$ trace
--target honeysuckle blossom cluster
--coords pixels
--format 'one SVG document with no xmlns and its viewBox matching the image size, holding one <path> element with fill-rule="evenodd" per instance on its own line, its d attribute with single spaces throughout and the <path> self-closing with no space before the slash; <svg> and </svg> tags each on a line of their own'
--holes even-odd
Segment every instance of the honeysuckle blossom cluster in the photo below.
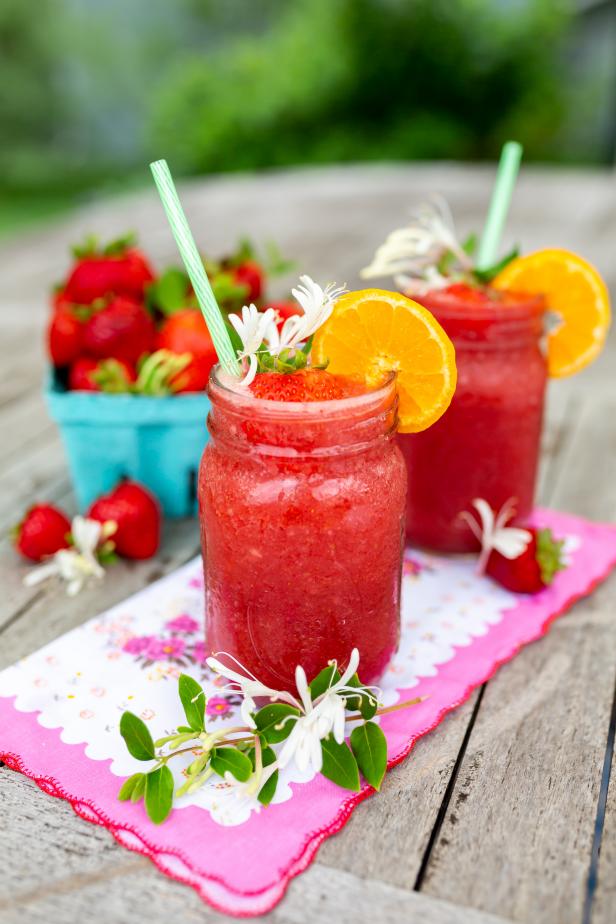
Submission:
<svg viewBox="0 0 616 924">
<path fill-rule="evenodd" d="M 460 512 L 460 517 L 465 520 L 471 530 L 481 545 L 481 551 L 476 568 L 478 575 L 483 573 L 492 550 L 496 550 L 505 558 L 512 560 L 519 557 L 523 553 L 532 537 L 530 532 L 526 529 L 505 525 L 513 518 L 516 508 L 515 498 L 509 498 L 496 514 L 484 498 L 475 498 L 472 503 L 479 516 L 479 524 L 469 511 Z"/>
<path fill-rule="evenodd" d="M 255 305 L 243 306 L 241 315 L 231 314 L 229 319 L 243 344 L 238 357 L 248 365 L 241 384 L 250 385 L 266 357 L 278 357 L 285 353 L 285 362 L 291 361 L 300 344 L 307 344 L 318 329 L 331 315 L 336 301 L 345 290 L 332 284 L 323 288 L 307 275 L 302 275 L 298 286 L 292 290 L 292 294 L 304 313 L 287 318 L 279 330 L 276 312 L 270 308 L 260 313 Z"/>
<path fill-rule="evenodd" d="M 452 270 L 457 266 L 460 272 L 473 272 L 473 261 L 457 239 L 450 209 L 443 197 L 434 197 L 431 201 L 423 203 L 412 212 L 410 225 L 391 231 L 383 244 L 379 246 L 370 264 L 361 271 L 361 277 L 367 279 L 392 275 L 397 286 L 403 292 L 418 294 L 450 284 Z M 443 259 L 449 261 L 448 272 L 444 272 Z"/>
<path fill-rule="evenodd" d="M 278 757 L 277 765 L 284 769 L 293 759 L 299 769 L 303 771 L 310 768 L 316 773 L 321 771 L 323 762 L 320 742 L 331 734 L 338 744 L 343 744 L 345 733 L 345 713 L 347 698 L 357 694 L 357 689 L 346 685 L 356 672 L 360 660 L 358 649 L 354 648 L 351 654 L 347 668 L 339 679 L 334 681 L 337 664 L 331 661 L 332 679 L 325 691 L 313 699 L 304 669 L 299 664 L 295 670 L 296 696 L 286 691 L 274 690 L 262 684 L 244 668 L 244 675 L 228 667 L 215 657 L 208 658 L 206 662 L 210 669 L 231 682 L 226 689 L 243 696 L 241 714 L 249 727 L 257 728 L 252 714 L 256 708 L 254 697 L 266 698 L 273 702 L 285 702 L 299 712 L 299 718 L 292 713 L 281 722 L 292 722 L 292 728 Z M 371 693 L 375 707 L 377 702 L 376 693 Z"/>
<path fill-rule="evenodd" d="M 75 596 L 91 578 L 101 579 L 105 572 L 100 560 L 100 553 L 106 542 L 117 531 L 117 525 L 113 520 L 104 523 L 78 515 L 73 518 L 71 525 L 72 547 L 59 550 L 46 562 L 28 573 L 24 578 L 24 585 L 33 586 L 50 578 L 58 578 L 66 584 L 66 591 L 69 596 Z"/>
<path fill-rule="evenodd" d="M 129 751 L 138 760 L 156 762 L 146 773 L 136 773 L 124 782 L 118 798 L 139 802 L 145 795 L 145 808 L 150 818 L 158 824 L 170 814 L 174 797 L 193 794 L 216 774 L 249 811 L 270 804 L 276 793 L 280 773 L 292 764 L 307 777 L 319 773 L 338 785 L 355 792 L 360 791 L 360 772 L 368 784 L 379 790 L 387 765 L 387 743 L 384 733 L 374 720 L 376 716 L 422 702 L 421 697 L 384 708 L 379 705 L 379 688 L 361 684 L 357 672 L 360 658 L 358 649 L 353 649 L 346 667 L 341 673 L 334 659 L 309 682 L 303 667 L 299 664 L 294 671 L 295 691 L 277 690 L 263 683 L 231 655 L 223 652 L 206 659 L 208 668 L 229 683 L 222 689 L 242 698 L 241 715 L 245 725 L 230 725 L 210 731 L 206 724 L 210 714 L 204 690 L 190 675 L 181 674 L 179 680 L 179 693 L 187 723 L 155 742 L 141 719 L 128 711 L 123 714 L 119 728 Z M 176 792 L 173 775 L 166 764 L 178 755 L 190 755 L 190 763 L 182 770 L 185 780 Z M 157 778 L 146 785 L 146 778 Z"/>
</svg>

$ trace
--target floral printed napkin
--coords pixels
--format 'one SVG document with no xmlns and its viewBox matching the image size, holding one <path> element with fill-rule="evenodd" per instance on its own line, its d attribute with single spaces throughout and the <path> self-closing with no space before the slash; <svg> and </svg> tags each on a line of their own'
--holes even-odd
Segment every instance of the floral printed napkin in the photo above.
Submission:
<svg viewBox="0 0 616 924">
<path fill-rule="evenodd" d="M 0 759 L 33 779 L 48 792 L 67 800 L 82 817 L 107 827 L 121 843 L 150 857 L 165 874 L 195 887 L 204 900 L 226 913 L 245 915 L 265 913 L 280 900 L 290 879 L 308 865 L 323 839 L 341 828 L 357 803 L 373 792 L 367 784 L 358 795 L 341 789 L 321 777 L 290 765 L 282 773 L 273 804 L 266 808 L 239 796 L 236 788 L 216 776 L 195 793 L 181 797 L 169 821 L 157 828 L 147 819 L 142 805 L 116 801 L 122 779 L 136 770 L 117 729 L 123 710 L 135 712 L 160 735 L 178 724 L 176 681 L 180 673 L 190 673 L 206 689 L 208 723 L 238 724 L 239 698 L 223 691 L 224 681 L 204 665 L 206 646 L 203 635 L 203 584 L 200 560 L 196 560 L 0 673 Z M 417 738 L 426 733 L 525 644 L 545 634 L 551 621 L 605 577 L 616 561 L 616 527 L 599 525 L 558 513 L 537 510 L 536 521 L 566 540 L 568 565 L 549 588 L 532 597 L 517 596 L 474 574 L 474 560 L 408 552 L 405 557 L 401 646 L 381 683 L 386 706 L 417 695 L 428 698 L 418 706 L 383 716 L 380 723 L 388 740 L 390 766 L 408 754 Z M 173 768 L 178 786 L 183 781 L 188 758 Z M 237 864 L 238 850 L 252 862 Z"/>
</svg>

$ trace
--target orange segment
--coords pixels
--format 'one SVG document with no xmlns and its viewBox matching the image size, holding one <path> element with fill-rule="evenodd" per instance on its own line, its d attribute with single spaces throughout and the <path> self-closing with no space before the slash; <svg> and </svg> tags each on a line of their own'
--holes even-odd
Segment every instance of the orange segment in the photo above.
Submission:
<svg viewBox="0 0 616 924">
<path fill-rule="evenodd" d="M 455 350 L 452 343 L 430 312 L 415 302 L 398 293 L 373 288 L 346 294 L 337 300 L 333 314 L 314 336 L 312 355 L 314 363 L 322 363 L 329 359 L 328 371 L 335 374 L 362 377 L 368 386 L 377 387 L 388 372 L 396 371 L 399 402 L 399 433 L 421 432 L 432 424 L 446 411 L 454 394 L 456 382 Z"/>
<path fill-rule="evenodd" d="M 576 373 L 593 361 L 602 349 L 610 324 L 610 307 L 608 291 L 601 277 L 593 266 L 575 254 L 562 249 L 545 249 L 514 260 L 491 282 L 495 288 L 530 294 L 543 294 L 549 310 L 557 316 L 559 324 L 547 335 L 548 368 L 551 377 L 563 377 Z"/>
</svg>

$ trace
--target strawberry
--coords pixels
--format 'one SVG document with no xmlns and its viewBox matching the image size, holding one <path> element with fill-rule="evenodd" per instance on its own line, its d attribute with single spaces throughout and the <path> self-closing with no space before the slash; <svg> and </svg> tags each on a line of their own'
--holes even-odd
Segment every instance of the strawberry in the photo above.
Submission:
<svg viewBox="0 0 616 924">
<path fill-rule="evenodd" d="M 189 353 L 193 356 L 191 362 L 172 382 L 174 389 L 178 392 L 203 390 L 207 384 L 211 368 L 218 361 L 214 345 L 201 312 L 195 309 L 187 308 L 176 312 L 166 319 L 159 331 L 156 342 L 156 349 L 165 349 L 177 354 Z"/>
<path fill-rule="evenodd" d="M 79 358 L 72 363 L 69 370 L 68 383 L 69 390 L 101 391 L 111 393 L 123 393 L 129 391 L 129 387 L 137 378 L 135 368 L 124 361 L 112 358 L 100 360 L 85 356 Z"/>
<path fill-rule="evenodd" d="M 85 324 L 83 335 L 83 347 L 88 354 L 102 358 L 112 357 L 130 363 L 136 363 L 141 356 L 153 350 L 155 338 L 155 327 L 152 319 L 143 306 L 123 296 L 116 296 L 103 308 L 95 312 Z"/>
<path fill-rule="evenodd" d="M 117 525 L 117 530 L 113 535 L 114 548 L 118 554 L 127 558 L 140 560 L 149 558 L 155 554 L 159 546 L 161 519 L 160 510 L 157 500 L 149 491 L 135 481 L 123 481 L 113 491 L 94 502 L 88 511 L 87 516 L 100 522 L 114 521 Z"/>
<path fill-rule="evenodd" d="M 69 547 L 69 540 L 71 529 L 71 523 L 62 511 L 50 504 L 37 504 L 30 508 L 23 519 L 14 530 L 14 542 L 17 549 L 22 555 L 34 561 L 40 561 L 58 551 Z"/>
<path fill-rule="evenodd" d="M 508 590 L 518 593 L 535 593 L 547 587 L 552 581 L 556 573 L 565 567 L 562 557 L 563 540 L 556 540 L 549 528 L 539 529 L 529 527 L 523 527 L 531 535 L 527 545 L 518 557 L 511 559 L 504 556 L 495 549 L 492 549 L 487 560 L 486 573 Z"/>
<path fill-rule="evenodd" d="M 50 321 L 47 332 L 47 343 L 49 355 L 53 364 L 57 366 L 66 366 L 78 357 L 82 350 L 84 326 L 80 320 L 65 306 L 56 311 Z"/>
<path fill-rule="evenodd" d="M 361 388 L 360 384 L 339 376 L 335 376 L 325 371 L 306 369 L 291 374 L 258 373 L 249 387 L 255 397 L 263 399 L 290 402 L 308 402 L 340 399 L 360 392 Z"/>
<path fill-rule="evenodd" d="M 247 302 L 255 302 L 261 297 L 264 287 L 264 272 L 261 266 L 254 260 L 249 259 L 242 262 L 232 270 L 233 278 L 236 283 L 247 287 L 245 298 Z"/>
<path fill-rule="evenodd" d="M 272 308 L 276 313 L 276 324 L 280 332 L 285 321 L 290 317 L 303 314 L 303 311 L 297 302 L 290 300 L 284 301 L 275 301 L 267 302 L 263 308 L 264 312 L 268 308 Z"/>
<path fill-rule="evenodd" d="M 154 280 L 154 274 L 146 257 L 140 250 L 133 246 L 134 240 L 131 235 L 111 243 L 100 250 L 95 239 L 89 239 L 84 247 L 73 249 L 77 260 L 66 282 L 64 289 L 64 297 L 75 304 L 91 304 L 95 299 L 111 295 L 123 295 L 138 301 L 143 298 L 146 286 Z"/>
</svg>

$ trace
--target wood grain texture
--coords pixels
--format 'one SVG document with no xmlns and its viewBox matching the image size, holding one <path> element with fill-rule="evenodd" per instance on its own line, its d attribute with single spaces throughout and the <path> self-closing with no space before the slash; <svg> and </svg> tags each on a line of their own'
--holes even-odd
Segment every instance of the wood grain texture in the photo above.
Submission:
<svg viewBox="0 0 616 924">
<path fill-rule="evenodd" d="M 614 620 L 616 581 L 611 581 L 488 683 L 479 705 L 477 695 L 416 746 L 408 760 L 391 772 L 380 795 L 361 804 L 343 831 L 322 846 L 316 864 L 291 884 L 287 897 L 266 920 L 303 924 L 325 915 L 347 923 L 420 921 L 432 924 L 496 924 L 510 919 L 531 924 L 580 924 L 616 668 Z M 47 290 L 68 265 L 68 245 L 92 230 L 109 239 L 133 226 L 160 267 L 178 258 L 156 193 L 150 191 L 88 205 L 53 225 L 0 245 L 3 284 L 0 308 L 0 668 L 116 602 L 190 558 L 199 547 L 195 522 L 169 524 L 161 557 L 156 562 L 118 565 L 112 578 L 68 602 L 60 588 L 24 589 L 7 530 L 34 495 L 74 506 L 57 431 L 47 422 L 39 391 L 44 372 L 41 339 L 47 313 Z M 358 272 L 389 230 L 406 222 L 408 208 L 436 190 L 448 197 L 462 235 L 481 226 L 493 177 L 492 169 L 438 165 L 382 165 L 268 172 L 257 177 L 233 176 L 182 183 L 181 196 L 199 244 L 215 256 L 226 251 L 242 235 L 277 240 L 283 252 L 318 279 L 360 286 Z M 0 768 L 0 831 L 4 855 L 0 867 L 0 917 L 3 923 L 85 921 L 116 924 L 148 918 L 151 922 L 228 920 L 206 908 L 192 891 L 163 877 L 145 860 L 118 847 L 107 832 L 79 820 L 66 805 L 39 792 L 33 783 Z M 603 521 L 616 516 L 616 407 L 614 391 L 615 332 L 602 358 L 579 377 L 550 384 L 539 484 L 541 501 Z M 525 250 L 560 245 L 590 255 L 612 286 L 616 286 L 613 252 L 616 229 L 616 188 L 612 173 L 526 169 L 518 184 L 504 246 L 521 241 Z M 615 921 L 616 798 L 611 784 L 594 912 L 597 924 Z M 276 281 L 274 295 L 287 292 L 293 274 Z"/>
<path fill-rule="evenodd" d="M 605 816 L 605 824 L 601 841 L 599 861 L 597 873 L 596 890 L 592 907 L 592 924 L 612 924 L 616 918 L 616 748 L 612 748 L 611 759 L 611 779 L 609 783 Z M 615 692 L 613 721 L 616 721 L 616 689 Z"/>
</svg>

